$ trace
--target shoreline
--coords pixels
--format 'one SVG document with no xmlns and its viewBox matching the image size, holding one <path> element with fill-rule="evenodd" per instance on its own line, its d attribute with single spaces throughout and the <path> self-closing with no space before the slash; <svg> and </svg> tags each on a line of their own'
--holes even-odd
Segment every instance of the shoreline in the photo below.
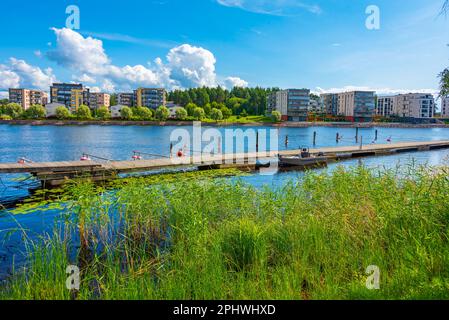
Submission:
<svg viewBox="0 0 449 320">
<path fill-rule="evenodd" d="M 373 123 L 375 122 L 363 123 L 335 122 L 302 122 L 264 123 L 260 122 L 242 123 L 235 122 L 229 123 L 223 122 L 219 123 L 207 122 L 202 122 L 202 126 L 219 127 L 231 127 L 235 126 L 252 127 L 263 127 L 296 128 L 325 127 L 360 128 L 372 128 L 376 127 L 383 128 L 449 128 L 449 124 L 423 124 L 401 123 Z M 165 122 L 151 121 L 128 121 L 114 120 L 104 121 L 90 120 L 86 121 L 72 120 L 0 120 L 0 125 L 42 126 L 90 126 L 94 125 L 103 126 L 191 126 L 194 121 L 169 121 Z"/>
</svg>

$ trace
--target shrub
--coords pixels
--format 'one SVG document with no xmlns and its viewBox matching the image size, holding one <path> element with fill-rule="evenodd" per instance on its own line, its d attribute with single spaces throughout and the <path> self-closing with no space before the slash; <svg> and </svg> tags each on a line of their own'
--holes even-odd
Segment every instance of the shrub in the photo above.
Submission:
<svg viewBox="0 0 449 320">
<path fill-rule="evenodd" d="M 57 118 L 61 120 L 67 119 L 71 117 L 71 113 L 70 112 L 67 108 L 63 106 L 60 106 L 56 108 L 55 113 Z"/>
<path fill-rule="evenodd" d="M 28 119 L 41 119 L 46 117 L 46 111 L 44 107 L 40 105 L 33 105 L 24 112 L 24 116 Z"/>
<path fill-rule="evenodd" d="M 111 118 L 111 114 L 109 110 L 106 106 L 101 106 L 96 112 L 96 116 L 101 119 L 106 120 Z"/>
<path fill-rule="evenodd" d="M 18 104 L 14 103 L 8 103 L 4 108 L 4 114 L 9 116 L 14 119 L 18 118 L 22 115 L 24 111 L 22 107 Z"/>
<path fill-rule="evenodd" d="M 155 115 L 156 119 L 161 121 L 165 121 L 169 118 L 170 114 L 170 112 L 168 108 L 164 106 L 161 106 L 156 110 Z"/>
<path fill-rule="evenodd" d="M 214 120 L 218 121 L 223 119 L 223 115 L 221 111 L 221 110 L 216 109 L 212 109 L 211 113 L 210 114 L 210 118 Z"/>
<path fill-rule="evenodd" d="M 198 107 L 194 110 L 193 115 L 193 117 L 197 120 L 202 120 L 204 119 L 206 115 L 204 109 L 199 107 Z"/>
<path fill-rule="evenodd" d="M 78 109 L 75 114 L 78 119 L 83 120 L 87 120 L 92 118 L 91 111 L 88 106 L 84 105 L 81 105 Z"/>
<path fill-rule="evenodd" d="M 3 114 L 1 115 L 0 116 L 0 120 L 9 121 L 13 119 L 12 117 L 8 115 Z"/>
<path fill-rule="evenodd" d="M 140 120 L 151 120 L 153 115 L 153 113 L 149 108 L 145 107 L 137 107 L 132 110 L 135 117 Z"/>
<path fill-rule="evenodd" d="M 271 117 L 274 122 L 280 122 L 282 118 L 282 116 L 280 112 L 278 111 L 273 111 Z"/>
<path fill-rule="evenodd" d="M 120 112 L 121 114 L 121 118 L 127 120 L 131 120 L 133 117 L 133 111 L 128 107 L 123 107 Z"/>
<path fill-rule="evenodd" d="M 176 110 L 176 118 L 179 120 L 186 120 L 188 116 L 188 113 L 185 108 L 180 108 Z"/>
</svg>

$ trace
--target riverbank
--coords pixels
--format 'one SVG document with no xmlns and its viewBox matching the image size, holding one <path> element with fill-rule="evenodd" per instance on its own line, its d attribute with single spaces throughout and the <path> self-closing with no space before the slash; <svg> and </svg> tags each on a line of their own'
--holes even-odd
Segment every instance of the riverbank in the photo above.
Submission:
<svg viewBox="0 0 449 320">
<path fill-rule="evenodd" d="M 449 128 L 449 124 L 423 124 L 401 123 L 381 123 L 375 122 L 363 123 L 341 122 L 284 122 L 280 123 L 260 122 L 202 122 L 203 126 L 218 127 L 228 127 L 232 126 L 253 127 L 263 127 L 296 128 L 323 127 L 360 128 L 445 128 Z M 94 120 L 83 121 L 77 120 L 0 120 L 0 125 L 17 125 L 40 126 L 88 126 L 92 125 L 107 126 L 192 126 L 193 121 L 168 121 L 164 122 L 152 121 L 133 121 L 111 120 L 106 121 Z"/>
<path fill-rule="evenodd" d="M 30 260 L 26 274 L 19 270 L 0 288 L 0 299 L 87 300 L 181 299 L 186 300 L 284 299 L 288 300 L 365 299 L 449 299 L 449 264 L 448 219 L 449 194 L 441 191 L 449 188 L 445 169 L 420 168 L 412 167 L 400 174 L 394 171 L 377 172 L 360 167 L 349 170 L 340 169 L 333 173 L 308 173 L 301 182 L 296 180 L 280 189 L 255 189 L 249 185 L 218 180 L 200 181 L 194 180 L 148 185 L 141 179 L 137 179 L 119 189 L 115 194 L 105 193 L 90 184 L 74 185 L 70 192 L 74 200 L 65 209 L 75 218 L 66 220 L 65 228 L 56 228 L 53 237 L 31 245 Z M 80 291 L 72 292 L 66 289 L 67 268 L 70 264 L 81 269 Z M 378 272 L 380 281 L 373 275 Z"/>
</svg>

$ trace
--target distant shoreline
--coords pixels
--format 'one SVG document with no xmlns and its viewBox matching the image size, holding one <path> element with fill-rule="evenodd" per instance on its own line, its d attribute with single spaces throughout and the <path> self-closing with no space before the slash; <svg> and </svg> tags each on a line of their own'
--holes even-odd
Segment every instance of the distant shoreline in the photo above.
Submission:
<svg viewBox="0 0 449 320">
<path fill-rule="evenodd" d="M 239 123 L 235 122 L 229 123 L 222 122 L 218 123 L 207 122 L 203 122 L 202 126 L 223 127 L 241 126 L 246 127 L 261 127 L 265 126 L 269 127 L 290 128 L 328 127 L 367 128 L 379 127 L 384 128 L 449 128 L 449 124 L 423 124 L 401 123 L 372 123 L 374 122 L 364 123 L 334 122 L 294 122 L 272 123 L 265 122 Z M 169 121 L 165 122 L 149 121 L 120 121 L 122 120 L 96 121 L 60 120 L 0 120 L 0 125 L 20 125 L 43 126 L 89 126 L 93 125 L 104 126 L 190 126 L 194 123 L 191 121 Z"/>
</svg>

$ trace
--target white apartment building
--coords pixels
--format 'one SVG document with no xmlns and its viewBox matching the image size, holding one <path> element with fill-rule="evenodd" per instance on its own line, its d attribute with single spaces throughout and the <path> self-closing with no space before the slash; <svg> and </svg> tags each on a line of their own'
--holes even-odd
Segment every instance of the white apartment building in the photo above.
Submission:
<svg viewBox="0 0 449 320">
<path fill-rule="evenodd" d="M 407 94 L 402 94 L 395 97 L 395 101 L 394 112 L 397 116 L 401 117 L 412 118 L 433 118 L 435 114 L 435 102 L 434 98 L 432 94 L 422 93 L 411 93 Z"/>
<path fill-rule="evenodd" d="M 446 98 L 442 98 L 442 100 L 441 107 L 442 105 L 441 114 L 442 118 L 449 118 L 449 97 L 444 97 Z"/>
<path fill-rule="evenodd" d="M 395 115 L 396 111 L 395 109 L 396 107 L 396 96 L 380 96 L 382 97 L 378 97 L 378 101 L 376 109 L 376 115 L 384 117 L 389 117 Z"/>
</svg>

